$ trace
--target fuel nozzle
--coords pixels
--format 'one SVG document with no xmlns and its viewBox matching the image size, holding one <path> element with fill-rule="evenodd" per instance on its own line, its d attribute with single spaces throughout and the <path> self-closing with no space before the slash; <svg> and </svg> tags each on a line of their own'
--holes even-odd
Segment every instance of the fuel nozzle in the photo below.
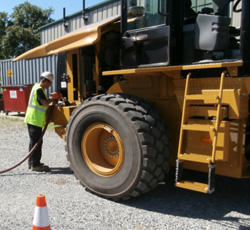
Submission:
<svg viewBox="0 0 250 230">
<path fill-rule="evenodd" d="M 63 98 L 63 95 L 58 92 L 54 92 L 50 94 L 50 98 L 54 100 L 58 99 Z"/>
</svg>

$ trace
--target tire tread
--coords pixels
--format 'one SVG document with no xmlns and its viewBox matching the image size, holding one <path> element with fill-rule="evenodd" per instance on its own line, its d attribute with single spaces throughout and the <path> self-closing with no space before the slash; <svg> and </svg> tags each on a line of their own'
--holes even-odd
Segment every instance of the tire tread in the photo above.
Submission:
<svg viewBox="0 0 250 230">
<path fill-rule="evenodd" d="M 133 123 L 140 140 L 142 148 L 143 161 L 141 165 L 141 171 L 140 175 L 132 189 L 118 197 L 105 197 L 114 200 L 126 200 L 132 197 L 138 196 L 146 192 L 155 187 L 158 183 L 164 179 L 165 173 L 169 171 L 170 166 L 169 164 L 172 151 L 171 141 L 169 132 L 164 121 L 151 105 L 143 100 L 136 97 L 125 94 L 105 94 L 86 99 L 83 103 L 76 108 L 69 119 L 66 131 L 66 141 L 72 123 L 77 115 L 86 106 L 95 103 L 107 104 L 122 113 Z M 69 149 L 66 145 L 66 149 L 68 153 L 67 158 L 70 161 Z M 71 170 L 75 171 L 71 164 Z M 76 174 L 76 178 L 80 179 Z"/>
</svg>

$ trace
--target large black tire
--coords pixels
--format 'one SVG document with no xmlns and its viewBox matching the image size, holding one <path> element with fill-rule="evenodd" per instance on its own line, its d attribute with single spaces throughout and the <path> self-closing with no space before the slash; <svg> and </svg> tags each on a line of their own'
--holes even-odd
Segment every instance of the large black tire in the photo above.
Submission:
<svg viewBox="0 0 250 230">
<path fill-rule="evenodd" d="M 71 169 L 73 170 L 75 175 L 86 188 L 97 195 L 110 199 L 117 200 L 122 200 L 137 196 L 146 192 L 155 187 L 159 182 L 163 180 L 170 167 L 169 162 L 172 149 L 169 133 L 164 122 L 153 108 L 147 103 L 137 98 L 123 94 L 109 94 L 107 95 L 100 95 L 86 100 L 74 110 L 67 127 L 66 138 L 68 157 Z"/>
</svg>

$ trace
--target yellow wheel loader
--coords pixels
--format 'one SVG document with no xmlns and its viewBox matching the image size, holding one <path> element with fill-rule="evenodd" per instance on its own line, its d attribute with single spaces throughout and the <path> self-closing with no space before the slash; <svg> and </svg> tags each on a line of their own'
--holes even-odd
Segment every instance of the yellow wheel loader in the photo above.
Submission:
<svg viewBox="0 0 250 230">
<path fill-rule="evenodd" d="M 171 166 L 176 168 L 176 186 L 182 188 L 210 194 L 215 190 L 214 182 L 216 175 L 238 178 L 250 177 L 250 121 L 249 117 L 250 73 L 249 61 L 250 27 L 250 2 L 246 0 L 209 0 L 203 5 L 197 1 L 183 0 L 121 0 L 121 16 L 111 18 L 92 24 L 32 50 L 16 58 L 18 60 L 58 54 L 58 90 L 66 99 L 54 109 L 52 121 L 57 125 L 55 129 L 58 135 L 65 140 L 70 166 L 80 183 L 93 193 L 109 199 L 122 200 L 137 196 L 150 190 L 163 181 Z M 207 173 L 206 181 L 197 181 L 187 176 L 190 169 L 196 174 Z M 240 26 L 234 26 L 231 19 L 239 15 L 241 19 Z"/>
</svg>

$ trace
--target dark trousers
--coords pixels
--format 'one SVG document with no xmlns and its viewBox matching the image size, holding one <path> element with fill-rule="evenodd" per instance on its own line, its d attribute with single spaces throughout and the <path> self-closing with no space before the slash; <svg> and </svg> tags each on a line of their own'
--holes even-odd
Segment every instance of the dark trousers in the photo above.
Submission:
<svg viewBox="0 0 250 230">
<path fill-rule="evenodd" d="M 42 128 L 40 127 L 35 126 L 30 124 L 26 124 L 28 125 L 28 131 L 30 140 L 29 147 L 29 152 L 38 141 L 42 134 Z M 41 142 L 37 148 L 32 155 L 31 157 L 30 155 L 28 162 L 31 166 L 35 167 L 40 165 L 40 161 L 42 156 L 42 142 L 44 141 L 41 141 Z"/>
</svg>

